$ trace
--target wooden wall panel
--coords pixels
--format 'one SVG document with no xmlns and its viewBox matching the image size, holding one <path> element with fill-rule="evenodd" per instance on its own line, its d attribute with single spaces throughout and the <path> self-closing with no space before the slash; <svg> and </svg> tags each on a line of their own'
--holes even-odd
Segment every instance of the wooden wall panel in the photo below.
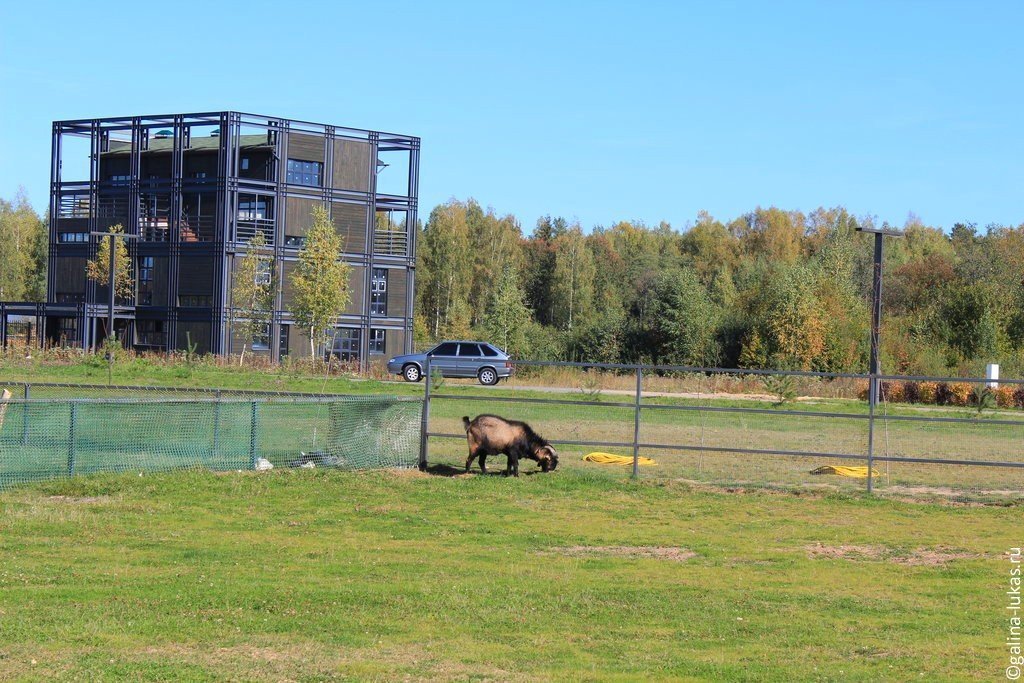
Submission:
<svg viewBox="0 0 1024 683">
<path fill-rule="evenodd" d="M 388 269 L 387 294 L 387 313 L 389 317 L 404 317 L 406 314 L 406 300 L 408 279 L 408 275 L 406 269 Z"/>
<path fill-rule="evenodd" d="M 217 297 L 214 288 L 214 259 L 210 257 L 195 257 L 182 255 L 179 262 L 179 293 L 190 295 L 214 295 L 214 301 Z"/>
<path fill-rule="evenodd" d="M 351 266 L 350 271 L 349 284 L 350 302 L 344 313 L 351 314 L 361 314 L 366 295 L 364 278 L 365 276 L 365 267 L 361 266 Z"/>
<path fill-rule="evenodd" d="M 165 257 L 154 257 L 152 275 L 152 282 L 150 286 L 152 294 L 152 306 L 165 306 L 169 305 L 168 298 L 168 288 L 167 284 L 169 264 L 169 259 Z"/>
<path fill-rule="evenodd" d="M 338 233 L 343 238 L 343 250 L 347 253 L 366 253 L 366 228 L 369 210 L 367 206 L 337 202 L 333 202 L 331 211 L 334 224 Z"/>
<path fill-rule="evenodd" d="M 57 256 L 54 260 L 56 291 L 50 294 L 56 298 L 56 294 L 81 294 L 85 292 L 86 286 L 86 277 L 85 272 L 87 259 L 83 257 L 73 257 Z"/>
<path fill-rule="evenodd" d="M 367 142 L 357 140 L 337 139 L 334 143 L 333 184 L 335 188 L 365 192 L 369 192 L 369 180 L 371 169 L 371 145 Z"/>
<path fill-rule="evenodd" d="M 284 310 L 290 311 L 294 303 L 294 289 L 292 281 L 293 275 L 297 266 L 297 261 L 284 261 L 283 265 L 282 292 L 282 306 Z"/>
<path fill-rule="evenodd" d="M 402 355 L 404 351 L 405 330 L 388 329 L 386 332 L 385 345 L 385 352 L 384 361 L 398 355 Z"/>
<path fill-rule="evenodd" d="M 321 203 L 316 200 L 293 197 L 286 198 L 286 211 L 285 234 L 291 236 L 305 236 L 312 224 L 312 211 L 314 207 Z"/>
<path fill-rule="evenodd" d="M 175 348 L 180 349 L 186 349 L 189 340 L 196 345 L 196 349 L 197 353 L 208 353 L 211 348 L 212 327 L 210 322 L 184 321 L 177 322 L 177 332 Z"/>
<path fill-rule="evenodd" d="M 288 158 L 307 161 L 319 162 L 323 163 L 325 159 L 325 140 L 322 136 L 298 133 L 290 133 L 288 139 Z"/>
</svg>

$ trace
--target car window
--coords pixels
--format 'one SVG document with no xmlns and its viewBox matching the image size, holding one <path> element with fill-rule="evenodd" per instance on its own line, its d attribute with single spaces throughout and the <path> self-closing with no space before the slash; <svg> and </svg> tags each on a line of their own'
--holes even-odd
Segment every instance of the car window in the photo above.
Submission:
<svg viewBox="0 0 1024 683">
<path fill-rule="evenodd" d="M 458 344 L 449 342 L 450 343 L 444 343 L 435 348 L 430 355 L 435 356 L 456 356 L 457 352 Z"/>
<path fill-rule="evenodd" d="M 479 344 L 461 343 L 459 350 L 459 357 L 479 357 L 481 354 Z"/>
<path fill-rule="evenodd" d="M 481 344 L 480 347 L 484 356 L 489 357 L 498 357 L 498 351 L 489 345 L 487 344 Z"/>
</svg>

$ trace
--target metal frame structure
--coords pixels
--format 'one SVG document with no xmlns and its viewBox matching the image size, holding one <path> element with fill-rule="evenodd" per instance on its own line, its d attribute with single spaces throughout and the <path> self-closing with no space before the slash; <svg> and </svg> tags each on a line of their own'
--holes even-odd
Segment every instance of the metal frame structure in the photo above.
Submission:
<svg viewBox="0 0 1024 683">
<path fill-rule="evenodd" d="M 231 353 L 230 267 L 234 256 L 246 253 L 249 244 L 240 231 L 239 196 L 262 196 L 273 202 L 272 215 L 258 226 L 271 237 L 267 244 L 275 259 L 279 286 L 272 318 L 269 353 L 277 360 L 281 355 L 281 326 L 294 322 L 283 296 L 287 267 L 296 260 L 298 248 L 285 244 L 289 200 L 325 203 L 331 213 L 338 207 L 355 207 L 367 217 L 356 238 L 364 248 L 346 249 L 345 261 L 365 269 L 359 305 L 341 316 L 339 324 L 360 329 L 360 360 L 370 359 L 370 329 L 389 329 L 401 332 L 401 344 L 392 351 L 412 351 L 412 309 L 415 273 L 420 141 L 418 137 L 230 111 L 56 121 L 52 126 L 49 271 L 43 317 L 66 316 L 66 304 L 56 299 L 66 272 L 57 266 L 64 259 L 95 258 L 99 234 L 118 221 L 135 243 L 128 246 L 133 264 L 143 255 L 166 259 L 166 296 L 159 306 L 145 306 L 136 298 L 118 302 L 116 317 L 124 320 L 130 339 L 134 320 L 163 320 L 165 350 L 177 349 L 182 325 L 210 323 L 207 350 L 214 353 Z M 377 317 L 370 311 L 373 267 L 400 271 L 405 279 L 404 310 Z M 103 299 L 102 287 L 86 280 L 77 343 L 84 347 L 95 347 L 103 333 L 97 331 L 95 306 Z M 209 307 L 182 306 L 178 296 L 186 279 L 197 276 L 198 262 L 212 263 Z M 304 158 L 323 165 L 318 186 L 289 183 L 285 169 L 290 147 L 304 146 Z M 398 194 L 378 192 L 378 173 L 388 168 L 379 156 L 400 152 L 408 161 L 408 174 L 398 180 L 407 190 Z M 65 156 L 71 138 L 88 140 L 86 177 L 73 177 Z M 269 158 L 264 177 L 246 172 L 243 150 L 256 147 Z M 393 229 L 382 239 L 377 227 L 378 214 L 397 212 L 405 217 L 401 240 Z M 217 158 L 202 174 L 191 169 L 192 153 L 199 149 Z M 214 202 L 213 210 L 187 214 L 186 197 L 200 196 Z M 143 214 L 148 200 L 159 206 L 159 240 L 152 240 L 153 219 Z M 120 159 L 116 180 L 102 166 L 112 153 Z M 61 233 L 90 234 L 88 242 L 62 242 Z M 154 154 L 160 155 L 159 172 L 153 172 Z"/>
<path fill-rule="evenodd" d="M 617 402 L 529 397 L 445 394 L 433 393 L 430 384 L 430 360 L 428 356 L 425 372 L 424 402 L 421 423 L 421 446 L 419 464 L 421 470 L 427 470 L 429 458 L 429 439 L 434 438 L 465 440 L 465 434 L 430 431 L 431 402 L 439 400 L 467 400 L 516 404 L 533 404 L 587 406 L 603 408 L 632 408 L 634 412 L 633 441 L 551 440 L 557 445 L 631 448 L 633 454 L 632 477 L 637 478 L 639 471 L 639 455 L 646 450 L 697 451 L 787 457 L 815 457 L 859 461 L 871 467 L 875 462 L 893 462 L 991 467 L 1024 468 L 1024 460 L 1018 462 L 874 455 L 875 423 L 880 420 L 906 422 L 1008 425 L 1024 427 L 1024 420 L 984 419 L 920 415 L 878 416 L 872 403 L 867 414 L 724 406 L 678 405 L 644 402 L 642 382 L 644 374 L 667 373 L 694 373 L 704 375 L 740 375 L 813 377 L 828 379 L 842 378 L 864 380 L 877 387 L 883 381 L 915 381 L 960 382 L 982 385 L 990 383 L 992 379 L 885 375 L 875 372 L 866 374 L 805 371 L 785 371 L 658 365 L 532 361 L 509 361 L 517 367 L 570 367 L 584 370 L 595 369 L 637 374 L 634 400 Z M 710 446 L 696 444 L 643 442 L 640 437 L 643 411 L 673 410 L 737 414 L 757 414 L 860 421 L 867 427 L 867 448 L 865 453 L 852 453 L 805 450 Z M 999 379 L 1000 383 L 1024 387 L 1024 379 Z M 869 478 L 866 482 L 868 493 L 872 491 Z"/>
</svg>

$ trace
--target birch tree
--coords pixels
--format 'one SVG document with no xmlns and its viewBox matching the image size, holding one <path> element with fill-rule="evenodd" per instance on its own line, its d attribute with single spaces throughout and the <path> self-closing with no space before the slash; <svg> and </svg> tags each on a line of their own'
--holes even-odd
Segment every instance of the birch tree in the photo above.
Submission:
<svg viewBox="0 0 1024 683">
<path fill-rule="evenodd" d="M 128 299 L 134 294 L 134 281 L 126 241 L 115 237 L 108 236 L 101 238 L 95 259 L 86 262 L 86 277 L 101 286 L 108 286 L 110 279 L 110 263 L 111 243 L 113 240 L 114 258 L 114 294 L 117 299 Z M 109 232 L 117 234 L 125 233 L 121 223 L 108 227 Z"/>
<path fill-rule="evenodd" d="M 298 264 L 292 279 L 294 294 L 293 313 L 297 324 L 302 328 L 310 343 L 311 357 L 316 358 L 317 347 L 327 341 L 337 320 L 349 303 L 351 294 L 348 285 L 350 267 L 342 259 L 343 248 L 342 241 L 324 207 L 318 206 L 312 210 L 313 223 L 306 236 L 305 244 L 298 254 Z"/>
<path fill-rule="evenodd" d="M 239 364 L 243 365 L 245 352 L 250 341 L 265 334 L 267 328 L 271 322 L 274 300 L 274 262 L 272 256 L 263 252 L 265 241 L 262 233 L 258 232 L 249 242 L 246 255 L 240 262 L 233 279 L 231 293 L 233 325 L 237 327 L 243 338 L 243 344 Z"/>
</svg>

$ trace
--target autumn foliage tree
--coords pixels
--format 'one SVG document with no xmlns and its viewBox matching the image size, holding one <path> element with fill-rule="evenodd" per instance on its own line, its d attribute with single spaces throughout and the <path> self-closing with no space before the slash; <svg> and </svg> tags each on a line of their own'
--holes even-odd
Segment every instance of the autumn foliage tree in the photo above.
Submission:
<svg viewBox="0 0 1024 683">
<path fill-rule="evenodd" d="M 298 255 L 298 262 L 292 278 L 294 297 L 292 311 L 298 326 L 303 330 L 309 341 L 311 356 L 316 359 L 318 348 L 329 341 L 336 322 L 350 301 L 348 283 L 350 266 L 342 260 L 343 249 L 342 240 L 324 207 L 316 206 L 312 213 L 312 225 L 306 235 L 305 243 Z"/>
</svg>

